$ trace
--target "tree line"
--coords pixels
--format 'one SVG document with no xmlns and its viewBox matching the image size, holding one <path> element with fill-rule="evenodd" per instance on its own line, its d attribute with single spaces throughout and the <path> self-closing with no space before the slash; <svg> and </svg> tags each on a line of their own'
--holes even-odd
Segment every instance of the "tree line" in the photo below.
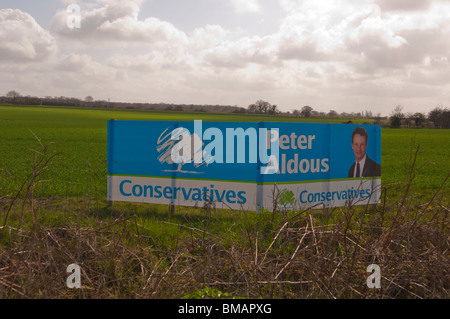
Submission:
<svg viewBox="0 0 450 319">
<path fill-rule="evenodd" d="M 37 97 L 28 95 L 24 96 L 16 91 L 10 91 L 4 96 L 0 96 L 0 104 L 6 104 L 29 105 L 66 106 L 100 108 L 108 108 L 127 109 L 180 111 L 202 112 L 245 113 L 245 109 L 241 107 L 228 105 L 207 105 L 185 104 L 155 103 L 129 102 L 112 102 L 108 100 L 96 100 L 91 96 L 87 96 L 83 99 L 61 96 L 53 96 Z"/>
<path fill-rule="evenodd" d="M 389 118 L 390 122 L 390 126 L 394 128 L 406 127 L 411 128 L 431 127 L 438 128 L 450 128 L 450 109 L 439 105 L 426 114 L 420 112 L 412 113 L 413 112 L 403 113 L 403 105 L 397 105 L 393 110 Z"/>
<path fill-rule="evenodd" d="M 58 97 L 47 96 L 43 98 L 36 97 L 28 95 L 24 96 L 16 91 L 10 91 L 4 96 L 0 96 L 0 103 L 6 104 L 29 105 L 68 106 L 100 108 L 113 108 L 132 109 L 155 110 L 176 111 L 199 112 L 239 113 L 290 116 L 296 117 L 337 118 L 348 119 L 357 118 L 370 119 L 372 124 L 381 124 L 395 128 L 405 127 L 412 128 L 422 128 L 426 127 L 435 128 L 450 128 L 450 110 L 440 104 L 426 114 L 421 112 L 407 113 L 403 113 L 403 106 L 399 105 L 395 106 L 393 110 L 389 116 L 381 116 L 381 113 L 373 114 L 372 111 L 353 112 L 349 113 L 345 112 L 340 113 L 334 110 L 327 112 L 318 111 L 307 105 L 291 111 L 282 112 L 276 105 L 260 99 L 254 103 L 250 104 L 247 108 L 229 105 L 206 105 L 184 104 L 152 103 L 122 102 L 112 102 L 104 100 L 96 100 L 91 96 L 87 96 L 83 99 L 62 96 Z M 348 123 L 352 121 L 345 121 Z"/>
</svg>

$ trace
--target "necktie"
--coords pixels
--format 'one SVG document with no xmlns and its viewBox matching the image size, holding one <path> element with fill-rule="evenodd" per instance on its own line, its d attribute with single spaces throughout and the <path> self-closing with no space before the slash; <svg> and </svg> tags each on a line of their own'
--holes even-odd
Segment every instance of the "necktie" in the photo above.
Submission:
<svg viewBox="0 0 450 319">
<path fill-rule="evenodd" d="M 360 165 L 361 164 L 357 163 L 356 173 L 356 177 L 360 177 Z"/>
</svg>

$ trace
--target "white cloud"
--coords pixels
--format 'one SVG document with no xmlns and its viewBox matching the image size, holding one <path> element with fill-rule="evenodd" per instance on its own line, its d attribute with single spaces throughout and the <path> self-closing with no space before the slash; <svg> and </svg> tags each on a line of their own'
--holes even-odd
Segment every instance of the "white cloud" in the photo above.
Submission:
<svg viewBox="0 0 450 319">
<path fill-rule="evenodd" d="M 144 20 L 139 20 L 138 17 L 140 9 L 139 5 L 141 1 L 120 2 L 122 1 L 104 1 L 105 5 L 98 8 L 81 10 L 81 28 L 68 28 L 66 22 L 69 16 L 65 10 L 59 11 L 54 18 L 51 29 L 57 35 L 70 40 L 74 40 L 87 41 L 89 45 L 96 43 L 103 44 L 108 41 L 139 42 L 153 43 L 162 42 L 178 42 L 182 43 L 186 41 L 186 37 L 185 33 L 179 30 L 170 23 L 151 17 Z"/>
<path fill-rule="evenodd" d="M 303 61 L 341 60 L 343 54 L 346 50 L 345 44 L 345 40 L 351 30 L 359 26 L 366 19 L 370 18 L 376 11 L 373 5 L 361 3 L 351 5 L 346 1 L 327 1 L 319 0 L 311 2 L 307 1 L 282 0 L 281 3 L 288 14 L 281 25 L 277 35 L 279 43 L 279 58 L 284 59 Z"/>
<path fill-rule="evenodd" d="M 202 52 L 202 56 L 206 62 L 210 63 L 213 67 L 228 68 L 245 68 L 251 63 L 263 65 L 269 68 L 271 64 L 275 62 L 275 47 L 272 45 L 270 37 L 263 38 L 259 37 L 245 37 L 235 41 L 223 41 L 219 44 L 213 47 L 204 49 Z"/>
<path fill-rule="evenodd" d="M 56 46 L 54 38 L 36 22 L 32 16 L 19 10 L 5 9 L 0 9 L 0 61 L 5 60 L 14 62 L 41 61 L 47 58 L 52 54 L 56 52 Z"/>
<path fill-rule="evenodd" d="M 413 0 L 415 1 L 407 0 L 375 0 L 375 3 L 379 5 L 382 9 L 382 10 L 391 11 L 407 11 L 424 10 L 428 9 L 431 5 L 433 1 L 434 0 Z"/>
<path fill-rule="evenodd" d="M 231 0 L 231 4 L 234 10 L 238 13 L 254 13 L 259 12 L 261 11 L 261 7 L 258 0 Z"/>
<path fill-rule="evenodd" d="M 321 0 L 312 2 L 288 0 L 281 0 L 285 10 L 290 10 L 280 29 L 279 36 L 278 54 L 281 59 L 304 61 L 335 61 L 339 63 L 352 64 L 354 72 L 373 72 L 380 68 L 402 68 L 406 66 L 421 63 L 426 56 L 438 52 L 449 52 L 449 47 L 445 39 L 450 35 L 449 20 L 443 12 L 449 11 L 450 7 L 442 2 L 429 7 L 426 12 L 412 12 L 408 14 L 388 13 L 382 11 L 379 6 L 369 1 L 363 1 L 356 3 L 342 0 L 333 2 Z"/>
<path fill-rule="evenodd" d="M 111 76 L 111 74 L 107 67 L 100 63 L 93 60 L 91 56 L 84 54 L 71 53 L 71 54 L 61 56 L 56 63 L 55 68 L 60 71 L 66 73 L 74 73 L 78 75 L 83 75 L 83 77 L 90 76 L 97 76 L 95 75 L 104 76 Z"/>
<path fill-rule="evenodd" d="M 201 49 L 207 47 L 213 47 L 228 39 L 230 36 L 231 32 L 226 30 L 220 25 L 207 25 L 207 26 L 200 28 L 195 29 L 190 36 L 190 42 L 191 46 Z"/>
<path fill-rule="evenodd" d="M 100 97 L 95 91 L 114 99 L 164 102 L 230 104 L 245 106 L 261 98 L 266 99 L 285 110 L 309 104 L 316 109 L 332 107 L 338 111 L 356 111 L 361 104 L 390 107 L 399 103 L 415 105 L 428 101 L 426 106 L 433 106 L 433 100 L 449 98 L 450 86 L 450 21 L 448 17 L 450 3 L 445 1 L 420 1 L 415 5 L 400 1 L 390 3 L 380 0 L 314 0 L 279 0 L 286 15 L 275 24 L 280 27 L 270 34 L 254 36 L 237 28 L 233 29 L 216 24 L 208 24 L 188 32 L 156 16 L 145 17 L 141 11 L 142 1 L 97 0 L 93 2 L 78 1 L 82 11 L 81 29 L 71 30 L 66 27 L 67 13 L 63 9 L 55 15 L 51 29 L 54 37 L 37 25 L 32 17 L 22 12 L 16 20 L 0 18 L 0 39 L 5 39 L 0 48 L 0 68 L 8 82 L 20 77 L 1 60 L 9 58 L 44 62 L 27 71 L 29 76 L 21 80 L 22 86 L 45 88 L 47 82 L 47 94 L 75 95 Z M 248 13 L 266 9 L 264 0 L 252 1 L 234 1 L 230 16 L 237 17 L 236 12 Z M 43 59 L 57 53 L 50 59 Z M 245 19 L 244 15 L 235 19 Z"/>
<path fill-rule="evenodd" d="M 178 52 L 174 51 L 167 52 L 159 51 L 155 51 L 145 54 L 115 54 L 108 58 L 106 62 L 107 65 L 115 69 L 149 74 L 153 73 L 161 75 L 161 72 L 173 71 L 177 70 L 182 71 L 187 71 L 191 69 L 195 66 L 195 60 L 187 54 L 182 52 Z"/>
</svg>

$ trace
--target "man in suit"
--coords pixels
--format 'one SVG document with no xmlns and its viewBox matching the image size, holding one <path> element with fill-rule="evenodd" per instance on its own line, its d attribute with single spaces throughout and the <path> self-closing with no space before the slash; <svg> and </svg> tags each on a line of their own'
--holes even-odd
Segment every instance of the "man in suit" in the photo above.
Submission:
<svg viewBox="0 0 450 319">
<path fill-rule="evenodd" d="M 349 178 L 358 177 L 376 177 L 381 176 L 381 165 L 368 157 L 366 153 L 366 149 L 367 145 L 368 137 L 367 131 L 362 127 L 356 127 L 352 134 L 352 147 L 355 157 L 355 161 L 349 170 L 348 175 Z"/>
</svg>

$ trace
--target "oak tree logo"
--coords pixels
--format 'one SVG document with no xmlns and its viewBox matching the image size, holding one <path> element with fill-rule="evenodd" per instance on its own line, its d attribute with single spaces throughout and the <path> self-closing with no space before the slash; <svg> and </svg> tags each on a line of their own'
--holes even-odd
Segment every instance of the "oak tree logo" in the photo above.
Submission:
<svg viewBox="0 0 450 319">
<path fill-rule="evenodd" d="M 283 206 L 291 206 L 293 205 L 295 200 L 295 196 L 293 192 L 287 189 L 284 189 L 280 191 L 277 196 L 277 203 Z"/>
<path fill-rule="evenodd" d="M 189 130 L 180 127 L 173 130 L 166 129 L 159 137 L 157 142 L 158 160 L 161 164 L 163 163 L 175 165 L 177 169 L 168 169 L 163 171 L 170 172 L 198 174 L 203 172 L 189 170 L 182 170 L 182 167 L 187 164 L 193 164 L 194 169 L 204 165 L 208 165 L 210 162 L 210 157 L 203 149 L 204 144 L 198 136 L 197 134 L 190 134 Z"/>
</svg>

